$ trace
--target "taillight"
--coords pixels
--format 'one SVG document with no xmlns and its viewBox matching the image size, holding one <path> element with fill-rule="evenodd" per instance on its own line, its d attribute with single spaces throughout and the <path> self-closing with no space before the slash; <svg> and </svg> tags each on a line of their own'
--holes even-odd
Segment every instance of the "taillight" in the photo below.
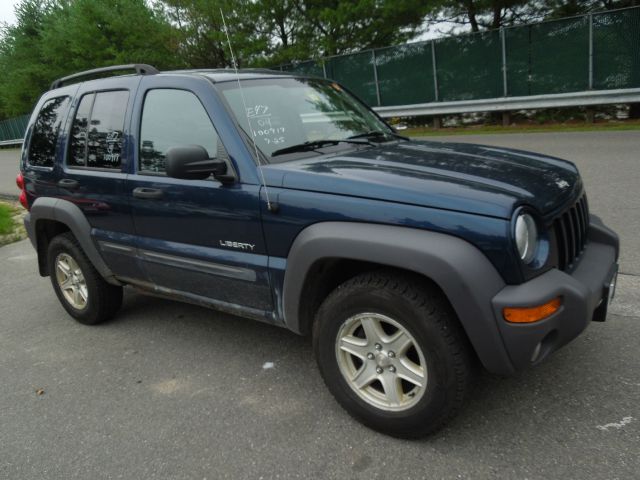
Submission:
<svg viewBox="0 0 640 480">
<path fill-rule="evenodd" d="M 29 204 L 28 206 L 26 191 L 24 190 L 23 189 L 19 197 L 20 204 L 26 209 L 28 210 L 29 208 Z"/>
<path fill-rule="evenodd" d="M 21 191 L 19 198 L 19 202 L 24 208 L 28 210 L 29 208 L 25 186 L 24 179 L 22 173 L 19 173 L 16 178 L 16 184 Z"/>
</svg>

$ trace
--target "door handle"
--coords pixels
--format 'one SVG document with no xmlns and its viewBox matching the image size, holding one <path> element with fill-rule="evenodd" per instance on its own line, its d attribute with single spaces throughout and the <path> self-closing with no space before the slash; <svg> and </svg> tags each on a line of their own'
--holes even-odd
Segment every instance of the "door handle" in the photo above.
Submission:
<svg viewBox="0 0 640 480">
<path fill-rule="evenodd" d="M 163 197 L 163 190 L 159 189 L 143 187 L 138 187 L 133 190 L 133 196 L 137 198 L 144 199 L 157 199 Z"/>
<path fill-rule="evenodd" d="M 75 189 L 79 187 L 79 183 L 77 180 L 66 178 L 60 180 L 57 184 L 59 187 L 71 190 Z"/>
</svg>

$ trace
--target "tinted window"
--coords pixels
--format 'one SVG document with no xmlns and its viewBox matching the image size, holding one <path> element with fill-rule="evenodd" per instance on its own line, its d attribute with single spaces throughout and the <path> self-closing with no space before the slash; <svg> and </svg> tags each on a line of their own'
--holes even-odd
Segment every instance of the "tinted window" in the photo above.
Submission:
<svg viewBox="0 0 640 480">
<path fill-rule="evenodd" d="M 87 135 L 89 122 L 89 118 L 95 94 L 89 94 L 82 97 L 81 101 L 75 116 L 72 127 L 70 141 L 70 147 L 68 165 L 73 166 L 86 166 L 86 157 Z"/>
<path fill-rule="evenodd" d="M 165 158 L 168 148 L 176 146 L 199 145 L 206 149 L 210 157 L 219 156 L 217 134 L 204 108 L 198 99 L 193 93 L 181 90 L 163 89 L 156 89 L 148 92 L 145 99 L 142 116 L 140 139 L 140 164 L 139 168 L 141 172 L 165 172 Z"/>
<path fill-rule="evenodd" d="M 37 116 L 33 129 L 29 149 L 29 165 L 51 167 L 54 163 L 56 145 L 61 123 L 69 102 L 69 97 L 59 97 L 46 101 Z"/>
<path fill-rule="evenodd" d="M 82 98 L 75 117 L 72 129 L 72 137 L 69 160 L 69 165 L 82 166 L 93 168 L 120 169 L 123 139 L 124 120 L 128 99 L 128 91 L 110 91 L 87 95 Z"/>
</svg>

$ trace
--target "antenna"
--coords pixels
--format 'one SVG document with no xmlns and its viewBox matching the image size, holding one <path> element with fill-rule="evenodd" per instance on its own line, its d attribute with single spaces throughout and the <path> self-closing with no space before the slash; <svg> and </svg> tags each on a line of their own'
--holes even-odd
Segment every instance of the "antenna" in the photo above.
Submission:
<svg viewBox="0 0 640 480">
<path fill-rule="evenodd" d="M 231 56 L 232 63 L 236 74 L 238 86 L 242 100 L 243 106 L 247 120 L 254 148 L 256 165 L 257 165 L 262 183 L 264 188 L 267 204 L 267 209 L 273 212 L 276 210 L 274 205 L 271 203 L 265 178 L 262 170 L 262 166 L 252 126 L 241 84 L 236 61 L 233 51 L 224 14 L 221 7 L 220 9 L 221 17 Z"/>
</svg>

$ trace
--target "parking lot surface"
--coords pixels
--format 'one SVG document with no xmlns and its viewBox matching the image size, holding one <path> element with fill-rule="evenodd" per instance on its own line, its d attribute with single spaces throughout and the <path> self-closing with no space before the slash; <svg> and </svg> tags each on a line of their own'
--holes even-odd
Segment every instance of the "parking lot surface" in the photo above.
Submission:
<svg viewBox="0 0 640 480">
<path fill-rule="evenodd" d="M 575 160 L 583 172 L 592 210 L 622 234 L 623 251 L 618 291 L 606 323 L 592 323 L 583 335 L 537 367 L 505 380 L 481 373 L 474 391 L 458 418 L 438 434 L 420 441 L 403 441 L 375 433 L 350 418 L 329 395 L 315 366 L 309 340 L 277 328 L 195 307 L 126 292 L 124 307 L 116 319 L 92 328 L 72 322 L 58 302 L 47 278 L 38 277 L 35 253 L 27 240 L 0 249 L 0 479 L 128 478 L 258 478 L 391 478 L 534 479 L 637 478 L 640 467 L 640 357 L 637 350 L 640 327 L 640 270 L 636 253 L 626 251 L 635 243 L 640 221 L 637 156 L 640 134 L 630 135 L 556 134 L 465 137 L 459 139 L 535 150 Z"/>
<path fill-rule="evenodd" d="M 15 179 L 19 171 L 19 162 L 20 150 L 16 149 L 0 149 L 0 197 L 9 197 L 7 196 L 17 197 L 19 192 L 16 186 Z"/>
</svg>

